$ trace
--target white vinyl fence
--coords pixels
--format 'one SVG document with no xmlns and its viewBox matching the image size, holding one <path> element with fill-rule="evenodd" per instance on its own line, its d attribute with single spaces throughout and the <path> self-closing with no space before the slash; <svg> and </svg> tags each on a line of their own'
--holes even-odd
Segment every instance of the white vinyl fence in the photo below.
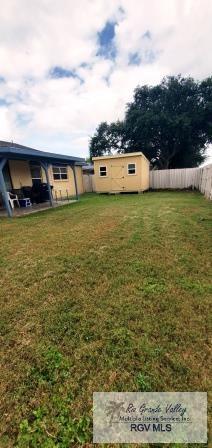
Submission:
<svg viewBox="0 0 212 448">
<path fill-rule="evenodd" d="M 156 170 L 150 171 L 150 188 L 155 189 L 180 189 L 195 188 L 201 191 L 208 199 L 212 199 L 212 164 L 211 164 L 201 168 L 172 169 L 168 170 Z"/>
</svg>

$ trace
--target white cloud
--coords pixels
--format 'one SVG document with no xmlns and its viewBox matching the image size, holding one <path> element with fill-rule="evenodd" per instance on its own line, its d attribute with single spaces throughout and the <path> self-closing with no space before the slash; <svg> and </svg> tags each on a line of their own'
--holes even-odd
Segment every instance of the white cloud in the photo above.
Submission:
<svg viewBox="0 0 212 448">
<path fill-rule="evenodd" d="M 8 135 L 11 135 L 12 129 L 10 125 L 10 119 L 8 111 L 9 110 L 5 107 L 0 107 L 0 114 L 1 132 L 1 138 L 3 139 L 7 139 Z"/>
<path fill-rule="evenodd" d="M 132 98 L 134 88 L 139 84 L 157 84 L 165 75 L 182 73 L 200 79 L 210 75 L 212 66 L 211 37 L 212 4 L 210 0 L 106 0 L 77 0 L 59 0 L 22 0 L 21 4 L 16 0 L 8 0 L 0 12 L 0 77 L 5 78 L 5 82 L 0 82 L 0 98 L 7 101 L 0 109 L 0 139 L 12 140 L 39 148 L 85 156 L 88 152 L 88 140 L 101 120 L 112 121 L 123 117 L 126 102 Z M 98 45 L 97 33 L 102 30 L 107 21 L 115 21 L 115 41 L 117 49 L 117 55 L 114 61 L 96 56 Z M 68 78 L 52 79 L 47 75 L 54 66 L 76 71 L 83 83 L 77 78 Z M 128 65 L 129 54 L 136 54 L 142 59 L 139 65 Z"/>
</svg>

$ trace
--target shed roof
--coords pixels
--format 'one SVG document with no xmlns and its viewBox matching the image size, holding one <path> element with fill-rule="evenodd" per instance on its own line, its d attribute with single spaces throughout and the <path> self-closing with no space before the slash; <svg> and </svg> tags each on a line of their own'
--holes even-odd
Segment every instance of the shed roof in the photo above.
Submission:
<svg viewBox="0 0 212 448">
<path fill-rule="evenodd" d="M 52 153 L 50 152 L 42 151 L 25 146 L 15 143 L 8 142 L 4 141 L 0 141 L 0 157 L 5 157 L 9 159 L 18 160 L 24 160 L 45 161 L 51 163 L 60 163 L 69 164 L 82 165 L 85 163 L 85 159 L 72 156 L 65 155 Z"/>
<path fill-rule="evenodd" d="M 133 152 L 131 153 L 127 153 L 111 155 L 107 155 L 96 157 L 92 157 L 92 159 L 93 161 L 98 160 L 117 159 L 115 158 L 126 158 L 130 157 L 141 156 L 143 157 L 149 162 L 148 160 L 142 152 Z"/>
</svg>

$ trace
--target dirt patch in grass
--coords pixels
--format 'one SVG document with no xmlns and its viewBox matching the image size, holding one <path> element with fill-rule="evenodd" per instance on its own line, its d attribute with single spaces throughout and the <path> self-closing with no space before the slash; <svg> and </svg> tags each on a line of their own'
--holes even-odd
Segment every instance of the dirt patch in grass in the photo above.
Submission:
<svg viewBox="0 0 212 448">
<path fill-rule="evenodd" d="M 210 374 L 209 305 L 210 293 L 211 204 L 198 193 L 172 192 L 154 193 L 142 195 L 107 196 L 87 195 L 78 203 L 56 210 L 12 220 L 2 220 L 0 224 L 1 242 L 0 252 L 1 342 L 1 447 L 59 446 L 68 448 L 71 442 L 75 445 L 91 446 L 92 430 L 92 392 L 97 391 L 136 391 L 140 390 L 165 391 L 207 391 L 210 387 Z"/>
</svg>

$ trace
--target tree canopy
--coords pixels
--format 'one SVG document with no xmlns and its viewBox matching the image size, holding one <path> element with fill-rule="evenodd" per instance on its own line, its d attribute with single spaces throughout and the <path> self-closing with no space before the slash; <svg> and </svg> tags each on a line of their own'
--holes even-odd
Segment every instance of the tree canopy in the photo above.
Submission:
<svg viewBox="0 0 212 448">
<path fill-rule="evenodd" d="M 142 151 L 155 167 L 162 169 L 172 168 L 195 167 L 204 161 L 207 145 L 212 142 L 212 76 L 198 83 L 191 77 L 184 78 L 179 75 L 164 78 L 158 86 L 139 86 L 135 89 L 133 101 L 127 104 L 124 120 L 111 123 L 104 122 L 100 124 L 90 142 L 90 157 L 99 156 L 116 152 L 122 153 Z"/>
</svg>

